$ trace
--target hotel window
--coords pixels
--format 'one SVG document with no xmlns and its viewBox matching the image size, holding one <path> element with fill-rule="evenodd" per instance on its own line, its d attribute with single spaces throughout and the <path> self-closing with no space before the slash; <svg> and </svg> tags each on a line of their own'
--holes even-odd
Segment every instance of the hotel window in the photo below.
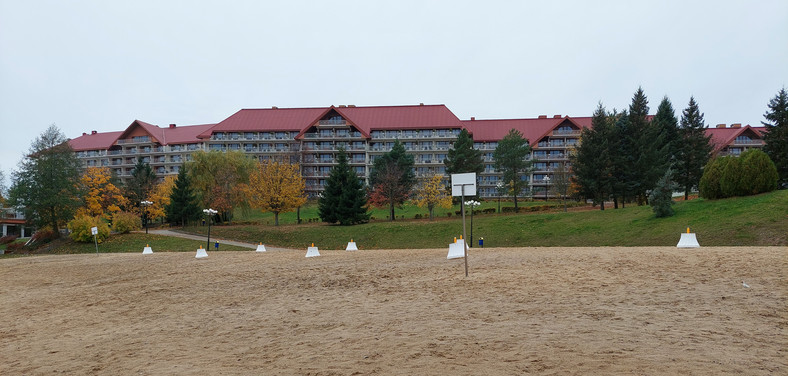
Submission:
<svg viewBox="0 0 788 376">
<path fill-rule="evenodd" d="M 433 137 L 433 130 L 422 130 L 419 132 L 421 138 L 429 138 Z"/>
<path fill-rule="evenodd" d="M 332 130 L 328 129 L 322 129 L 319 131 L 320 137 L 326 138 L 327 137 L 332 137 L 333 135 L 333 134 Z"/>
<path fill-rule="evenodd" d="M 347 138 L 349 135 L 349 130 L 347 129 L 340 129 L 336 130 L 336 136 L 339 137 Z"/>
<path fill-rule="evenodd" d="M 224 140 L 226 136 L 225 133 L 221 132 L 218 132 L 214 134 L 214 139 L 217 140 Z"/>
<path fill-rule="evenodd" d="M 370 135 L 372 139 L 373 138 L 381 138 L 384 136 L 384 132 L 383 131 L 375 130 L 376 131 L 371 131 Z"/>
<path fill-rule="evenodd" d="M 250 132 L 245 132 L 244 134 L 244 138 L 248 140 L 252 140 L 256 138 L 256 133 Z"/>
<path fill-rule="evenodd" d="M 278 139 L 283 139 L 287 136 L 285 136 L 285 132 L 275 132 L 275 138 Z"/>
</svg>

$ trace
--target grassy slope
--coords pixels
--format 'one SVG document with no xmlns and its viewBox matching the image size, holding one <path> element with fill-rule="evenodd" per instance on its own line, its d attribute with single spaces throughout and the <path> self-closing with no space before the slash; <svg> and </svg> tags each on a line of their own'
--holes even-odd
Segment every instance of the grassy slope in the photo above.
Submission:
<svg viewBox="0 0 788 376">
<path fill-rule="evenodd" d="M 675 246 L 682 232 L 691 227 L 702 246 L 788 245 L 788 191 L 784 190 L 762 195 L 713 201 L 700 199 L 676 203 L 676 216 L 660 219 L 654 218 L 650 207 L 631 206 L 624 209 L 600 211 L 487 215 L 476 216 L 474 220 L 474 240 L 484 236 L 486 247 L 538 246 Z M 313 242 L 324 249 L 343 249 L 347 241 L 352 238 L 363 248 L 425 248 L 444 247 L 456 236 L 462 234 L 462 224 L 456 217 L 444 218 L 432 222 L 425 220 L 410 220 L 390 222 L 378 222 L 348 227 L 317 224 L 271 226 L 259 225 L 213 226 L 212 232 L 216 237 L 295 248 L 304 248 Z M 202 227 L 192 227 L 187 231 L 200 233 L 206 230 Z"/>
</svg>

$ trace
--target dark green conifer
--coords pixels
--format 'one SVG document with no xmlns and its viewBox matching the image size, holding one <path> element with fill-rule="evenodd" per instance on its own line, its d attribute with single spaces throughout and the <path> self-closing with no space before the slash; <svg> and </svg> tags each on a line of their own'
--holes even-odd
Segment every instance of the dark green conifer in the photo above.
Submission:
<svg viewBox="0 0 788 376">
<path fill-rule="evenodd" d="M 330 223 L 338 223 L 342 225 L 350 225 L 367 222 L 370 216 L 367 211 L 367 199 L 365 189 L 362 182 L 349 166 L 346 151 L 340 148 L 337 158 L 337 164 L 332 169 L 321 196 L 318 202 L 318 213 L 322 221 Z"/>
</svg>

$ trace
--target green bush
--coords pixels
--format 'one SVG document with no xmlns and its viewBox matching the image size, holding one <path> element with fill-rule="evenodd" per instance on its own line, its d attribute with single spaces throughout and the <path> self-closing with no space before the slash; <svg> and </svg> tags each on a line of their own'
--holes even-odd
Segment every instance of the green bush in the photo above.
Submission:
<svg viewBox="0 0 788 376">
<path fill-rule="evenodd" d="M 98 227 L 98 233 L 96 237 L 97 242 L 100 243 L 108 237 L 110 233 L 109 225 L 99 217 L 94 217 L 83 215 L 75 218 L 68 223 L 68 228 L 71 232 L 70 236 L 74 241 L 81 242 L 93 242 L 93 236 L 91 230 L 92 227 Z"/>
<path fill-rule="evenodd" d="M 709 161 L 704 168 L 704 171 L 699 183 L 699 193 L 701 197 L 708 199 L 718 199 L 724 197 L 720 187 L 720 181 L 723 170 L 730 157 L 718 157 Z"/>
<path fill-rule="evenodd" d="M 744 195 L 752 195 L 777 190 L 779 177 L 776 166 L 766 153 L 758 149 L 750 149 L 741 154 L 742 165 L 744 168 L 741 175 L 742 191 Z"/>
<path fill-rule="evenodd" d="M 765 153 L 758 149 L 751 149 L 736 157 L 732 156 L 720 157 L 713 159 L 705 166 L 703 175 L 699 183 L 700 196 L 707 199 L 714 199 L 757 194 L 775 190 L 778 185 L 778 174 L 774 164 Z"/>
<path fill-rule="evenodd" d="M 130 231 L 139 230 L 142 228 L 141 221 L 140 217 L 135 214 L 128 212 L 118 212 L 113 215 L 112 222 L 112 231 L 119 233 L 129 233 Z"/>
<path fill-rule="evenodd" d="M 743 188 L 742 173 L 744 169 L 741 158 L 732 156 L 724 158 L 728 159 L 722 170 L 719 183 L 720 185 L 720 190 L 723 198 L 739 196 L 742 196 L 746 195 Z"/>
</svg>

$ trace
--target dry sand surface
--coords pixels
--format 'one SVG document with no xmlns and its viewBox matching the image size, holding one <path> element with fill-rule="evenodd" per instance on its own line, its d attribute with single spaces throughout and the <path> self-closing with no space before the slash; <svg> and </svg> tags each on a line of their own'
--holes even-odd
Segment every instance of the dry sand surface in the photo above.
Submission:
<svg viewBox="0 0 788 376">
<path fill-rule="evenodd" d="M 303 251 L 211 253 L 207 259 L 196 260 L 193 253 L 117 254 L 26 257 L 0 260 L 0 375 L 70 374 L 217 375 L 239 374 L 358 375 L 374 374 L 401 375 L 636 374 L 788 374 L 788 247 L 705 248 L 686 250 L 663 248 L 532 248 L 471 250 L 469 278 L 464 276 L 462 259 L 445 260 L 447 249 L 403 250 L 321 251 L 322 257 L 306 259 Z"/>
</svg>

